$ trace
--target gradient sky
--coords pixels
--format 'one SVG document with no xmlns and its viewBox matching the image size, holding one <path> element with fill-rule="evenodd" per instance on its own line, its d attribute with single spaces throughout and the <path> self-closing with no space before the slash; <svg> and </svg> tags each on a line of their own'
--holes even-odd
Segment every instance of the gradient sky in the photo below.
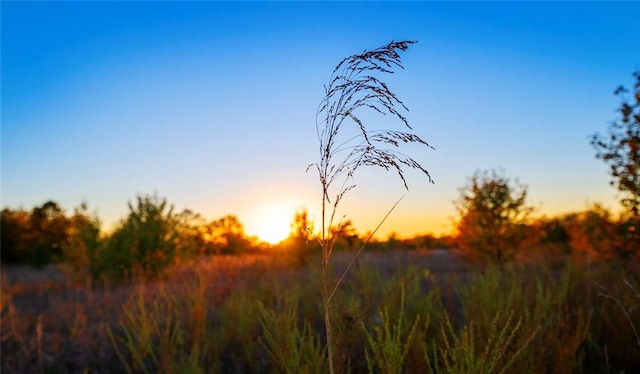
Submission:
<svg viewBox="0 0 640 374">
<path fill-rule="evenodd" d="M 401 235 L 447 232 L 456 213 L 453 202 L 471 175 L 478 169 L 499 168 L 529 187 L 530 201 L 541 214 L 553 215 L 583 209 L 595 201 L 615 209 L 617 192 L 608 184 L 607 168 L 589 144 L 590 133 L 606 131 L 621 100 L 612 94 L 617 85 L 632 85 L 632 72 L 640 67 L 640 2 L 497 3 L 439 2 L 272 3 L 170 2 L 1 2 L 1 192 L 2 206 L 27 209 L 53 198 L 69 212 L 85 200 L 109 228 L 127 213 L 127 203 L 139 195 L 156 193 L 180 209 L 189 208 L 212 220 L 229 213 L 237 215 L 251 235 L 266 217 L 306 207 L 317 220 L 321 199 L 317 175 L 304 169 L 319 158 L 314 117 L 334 66 L 344 57 L 397 40 L 419 40 L 403 56 L 405 70 L 385 79 L 410 110 L 406 115 L 417 133 L 437 149 L 412 148 L 407 151 L 430 171 L 436 183 L 432 185 L 420 173 L 408 172 L 409 192 L 394 173 L 361 169 L 354 179 L 358 187 L 345 198 L 340 214 L 350 217 L 360 232 L 371 230 L 400 196 L 405 197 L 382 228 L 381 235 L 394 231 Z M 372 128 L 396 128 L 397 123 L 371 116 Z"/>
</svg>

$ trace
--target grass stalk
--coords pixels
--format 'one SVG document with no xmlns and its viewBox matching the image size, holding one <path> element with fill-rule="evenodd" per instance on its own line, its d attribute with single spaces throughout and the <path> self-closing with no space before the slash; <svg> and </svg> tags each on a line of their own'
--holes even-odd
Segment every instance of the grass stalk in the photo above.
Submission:
<svg viewBox="0 0 640 374">
<path fill-rule="evenodd" d="M 330 266 L 330 260 L 338 234 L 330 234 L 339 204 L 344 195 L 356 186 L 352 182 L 355 171 L 361 166 L 374 166 L 396 171 L 406 188 L 408 188 L 404 173 L 404 168 L 417 169 L 425 173 L 432 183 L 429 173 L 418 162 L 397 150 L 400 144 L 415 143 L 431 148 L 429 144 L 413 133 L 388 130 L 368 130 L 359 116 L 361 109 L 368 109 L 383 115 L 389 114 L 402 122 L 407 128 L 411 129 L 407 119 L 398 109 L 409 110 L 402 101 L 389 89 L 388 85 L 375 76 L 379 73 L 392 74 L 395 68 L 402 68 L 399 52 L 405 51 L 414 41 L 391 42 L 381 47 L 345 58 L 333 70 L 329 85 L 325 87 L 325 95 L 316 114 L 316 130 L 319 142 L 320 160 L 307 168 L 316 167 L 322 189 L 322 218 L 320 240 L 322 251 L 322 299 L 329 366 L 330 374 L 335 372 L 334 363 L 331 318 L 331 298 L 347 273 L 366 245 L 362 246 L 338 281 L 332 286 Z M 343 137 L 341 131 L 348 122 L 353 124 L 352 132 Z"/>
</svg>

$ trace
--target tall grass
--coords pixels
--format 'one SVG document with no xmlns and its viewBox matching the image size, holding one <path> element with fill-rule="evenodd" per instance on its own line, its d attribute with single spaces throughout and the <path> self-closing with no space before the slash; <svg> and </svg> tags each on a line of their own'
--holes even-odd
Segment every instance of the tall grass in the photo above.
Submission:
<svg viewBox="0 0 640 374">
<path fill-rule="evenodd" d="M 472 321 L 458 332 L 453 327 L 450 319 L 447 317 L 442 328 L 442 335 L 443 343 L 440 351 L 443 363 L 444 373 L 461 374 L 472 373 L 483 374 L 504 373 L 511 369 L 523 353 L 537 332 L 537 329 L 522 342 L 516 344 L 516 338 L 522 325 L 522 318 L 514 323 L 512 311 L 507 316 L 505 321 L 500 315 L 497 311 L 490 324 L 486 336 Z M 429 360 L 429 351 L 425 348 L 425 357 Z M 439 373 L 439 368 L 435 365 L 435 371 Z"/>
<path fill-rule="evenodd" d="M 220 345 L 215 339 L 219 337 L 210 322 L 207 286 L 202 278 L 196 278 L 196 286 L 178 289 L 174 286 L 158 286 L 156 290 L 141 286 L 126 303 L 120 325 L 116 332 L 110 328 L 108 331 L 117 353 L 128 373 L 139 372 L 149 373 L 161 371 L 167 373 L 204 373 L 206 367 L 210 370 L 221 365 L 216 359 L 221 356 L 217 349 Z M 183 297 L 175 297 L 178 293 Z"/>
<path fill-rule="evenodd" d="M 377 323 L 372 327 L 373 333 L 367 333 L 366 337 L 370 348 L 366 353 L 366 359 L 369 372 L 373 372 L 376 368 L 384 373 L 393 374 L 399 374 L 403 372 L 405 360 L 416 334 L 421 317 L 418 314 L 409 328 L 404 320 L 406 318 L 404 310 L 405 304 L 405 296 L 404 285 L 401 289 L 400 311 L 394 323 L 387 307 L 380 308 L 377 316 L 378 318 Z M 428 319 L 426 323 L 428 326 Z"/>
<path fill-rule="evenodd" d="M 408 110 L 404 104 L 377 75 L 383 73 L 392 74 L 394 68 L 402 68 L 399 52 L 406 51 L 415 41 L 393 41 L 381 47 L 345 58 L 335 67 L 316 115 L 316 129 L 319 142 L 320 160 L 309 166 L 317 169 L 322 192 L 321 226 L 322 268 L 322 295 L 329 367 L 330 374 L 334 373 L 334 345 L 332 340 L 331 307 L 331 300 L 343 277 L 335 283 L 331 277 L 330 262 L 337 236 L 330 233 L 334 225 L 340 226 L 342 222 L 336 220 L 337 207 L 345 194 L 354 188 L 353 179 L 356 170 L 362 166 L 373 166 L 396 171 L 403 183 L 407 187 L 403 168 L 417 169 L 425 173 L 431 182 L 430 174 L 416 160 L 396 150 L 401 144 L 415 143 L 430 147 L 426 142 L 417 135 L 408 132 L 387 130 L 371 130 L 366 127 L 361 115 L 363 109 L 368 109 L 383 115 L 390 115 L 411 129 L 407 119 L 399 110 Z M 355 128 L 344 129 L 350 122 Z"/>
<path fill-rule="evenodd" d="M 299 290 L 281 296 L 281 301 L 275 307 L 266 307 L 263 303 L 258 303 L 260 314 L 260 322 L 263 330 L 261 342 L 265 347 L 271 361 L 274 365 L 274 371 L 282 373 L 325 373 L 327 368 L 325 347 L 314 332 L 311 322 L 306 320 L 300 321 L 299 304 Z"/>
<path fill-rule="evenodd" d="M 637 372 L 640 367 L 640 352 L 632 326 L 640 326 L 639 299 L 632 289 L 639 290 L 640 276 L 633 270 L 602 263 L 588 268 L 578 264 L 550 269 L 541 265 L 480 269 L 470 272 L 427 271 L 431 257 L 401 252 L 367 253 L 360 258 L 333 299 L 341 308 L 332 308 L 336 372 L 352 373 L 383 372 L 454 373 L 472 369 L 523 373 L 616 372 Z M 293 268 L 269 259 L 215 258 L 212 263 L 173 272 L 165 278 L 139 285 L 106 289 L 76 290 L 67 285 L 48 284 L 37 287 L 2 282 L 2 372 L 158 372 L 231 373 L 328 371 L 323 310 L 317 264 Z M 349 253 L 338 253 L 334 258 L 337 275 L 349 263 Z M 621 302 L 599 295 L 598 283 Z"/>
</svg>

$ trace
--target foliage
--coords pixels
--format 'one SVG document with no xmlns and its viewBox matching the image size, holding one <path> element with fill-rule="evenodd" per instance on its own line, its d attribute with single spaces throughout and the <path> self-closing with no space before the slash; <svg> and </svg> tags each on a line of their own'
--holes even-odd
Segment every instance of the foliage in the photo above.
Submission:
<svg viewBox="0 0 640 374">
<path fill-rule="evenodd" d="M 54 201 L 50 200 L 33 208 L 31 212 L 27 212 L 21 209 L 16 211 L 7 208 L 2 211 L 2 260 L 8 262 L 21 263 L 25 262 L 38 267 L 45 265 L 52 262 L 61 260 L 62 254 L 62 248 L 68 238 L 69 220 L 65 215 L 63 209 Z"/>
<path fill-rule="evenodd" d="M 162 199 L 157 196 L 138 196 L 136 205 L 129 203 L 129 213 L 127 218 L 122 221 L 117 229 L 111 235 L 106 249 L 103 253 L 102 262 L 105 272 L 117 278 L 128 278 L 134 276 L 141 276 L 146 277 L 159 275 L 161 271 L 175 261 L 176 255 L 178 235 L 174 222 L 173 206 L 168 206 L 166 199 Z"/>
<path fill-rule="evenodd" d="M 69 222 L 60 206 L 55 201 L 48 201 L 41 206 L 33 208 L 30 219 L 31 228 L 34 232 L 36 240 L 36 257 L 37 261 L 42 261 L 44 265 L 54 259 L 59 259 L 62 254 L 62 247 L 67 239 L 68 235 L 67 231 L 69 226 Z"/>
<path fill-rule="evenodd" d="M 227 215 L 209 223 L 207 230 L 209 237 L 209 244 L 211 249 L 211 253 L 222 254 L 235 254 L 250 251 L 252 247 L 252 243 L 246 236 L 243 225 L 235 215 Z"/>
<path fill-rule="evenodd" d="M 207 287 L 202 278 L 196 278 L 195 287 L 186 287 L 187 292 L 181 297 L 173 290 L 163 287 L 154 292 L 141 286 L 124 305 L 124 313 L 117 333 L 109 329 L 109 335 L 121 360 L 128 372 L 200 373 L 204 373 L 216 368 L 219 363 L 216 359 L 219 355 L 216 351 L 218 346 L 213 326 L 208 322 Z"/>
<path fill-rule="evenodd" d="M 194 212 L 189 209 L 186 209 L 181 212 L 174 215 L 173 220 L 177 234 L 177 247 L 176 252 L 179 253 L 178 259 L 191 259 L 205 254 L 206 242 L 204 236 L 203 228 L 205 225 L 205 221 L 199 214 Z"/>
<path fill-rule="evenodd" d="M 513 323 L 513 311 L 509 314 L 505 323 L 500 317 L 500 312 L 496 312 L 490 324 L 488 336 L 475 337 L 479 332 L 471 322 L 457 333 L 448 317 L 442 329 L 443 345 L 440 349 L 443 360 L 444 372 L 454 374 L 477 373 L 481 374 L 504 373 L 513 366 L 524 352 L 537 330 L 519 346 L 513 346 L 515 338 L 521 327 L 521 320 Z M 426 351 L 427 359 L 430 352 Z"/>
<path fill-rule="evenodd" d="M 9 208 L 2 209 L 0 221 L 1 223 L 0 231 L 1 249 L 0 254 L 3 263 L 23 263 L 30 260 L 32 248 L 32 238 L 30 222 L 30 212 L 21 209 L 17 210 L 13 210 Z"/>
<path fill-rule="evenodd" d="M 405 360 L 417 331 L 420 316 L 417 315 L 411 327 L 404 326 L 403 319 L 406 317 L 404 309 L 405 305 L 405 296 L 404 285 L 401 290 L 400 310 L 395 325 L 392 321 L 387 308 L 381 308 L 378 313 L 379 321 L 380 325 L 373 325 L 373 334 L 369 333 L 366 335 L 370 350 L 367 351 L 366 356 L 369 372 L 374 372 L 374 367 L 386 374 L 403 373 L 404 365 Z"/>
<path fill-rule="evenodd" d="M 362 241 L 359 237 L 356 229 L 351 219 L 344 219 L 338 226 L 330 227 L 330 236 L 335 238 L 334 245 L 334 249 L 344 249 L 351 250 L 359 248 L 362 244 Z"/>
<path fill-rule="evenodd" d="M 561 217 L 550 217 L 552 218 L 543 217 L 535 223 L 538 227 L 538 236 L 537 241 L 540 247 L 542 247 L 546 255 L 564 256 L 572 252 L 571 237 L 565 218 Z"/>
<path fill-rule="evenodd" d="M 383 253 L 365 253 L 335 296 L 334 317 L 337 371 L 348 373 L 368 373 L 366 356 L 377 363 L 368 336 L 407 373 L 443 372 L 482 363 L 498 372 L 504 369 L 521 373 L 637 372 L 640 364 L 636 331 L 640 323 L 637 294 L 640 287 L 638 267 L 619 267 L 608 261 L 594 261 L 587 267 L 578 262 L 549 268 L 540 264 L 486 268 L 469 273 L 463 268 L 446 267 L 425 269 L 435 263 L 428 253 L 398 251 Z M 263 255 L 214 256 L 167 271 L 166 276 L 135 285 L 88 289 L 67 281 L 19 284 L 6 281 L 3 268 L 2 297 L 2 372 L 158 372 L 275 372 L 293 362 L 295 367 L 327 368 L 319 288 L 318 268 L 285 268 L 276 258 Z M 339 253 L 334 259 L 341 268 L 348 262 L 348 253 Z M 374 372 L 382 372 L 374 362 Z"/>
<path fill-rule="evenodd" d="M 640 249 L 637 244 L 640 240 L 639 233 L 636 229 L 639 223 L 639 218 L 623 214 L 617 217 L 600 204 L 595 204 L 581 212 L 569 214 L 556 218 L 558 225 L 557 230 L 566 234 L 570 248 L 580 253 L 607 259 L 616 259 L 624 261 L 633 261 L 640 253 Z"/>
<path fill-rule="evenodd" d="M 267 308 L 264 304 L 259 303 L 260 322 L 263 330 L 261 343 L 265 346 L 276 372 L 283 373 L 326 373 L 325 349 L 322 343 L 314 333 L 308 320 L 299 322 L 299 313 L 298 309 L 299 295 L 296 291 L 281 295 L 281 301 L 278 309 Z"/>
<path fill-rule="evenodd" d="M 564 217 L 563 222 L 569 235 L 572 248 L 584 253 L 592 255 L 598 255 L 609 258 L 615 253 L 615 246 L 612 227 L 613 225 L 612 213 L 599 204 L 595 204 L 589 209 L 579 213 L 570 214 Z"/>
<path fill-rule="evenodd" d="M 276 247 L 280 250 L 279 255 L 289 260 L 289 264 L 294 266 L 307 265 L 314 255 L 319 252 L 319 245 L 314 236 L 314 229 L 313 224 L 306 209 L 301 209 L 295 212 L 290 228 L 290 233 L 288 237 Z"/>
<path fill-rule="evenodd" d="M 384 46 L 345 58 L 335 67 L 316 115 L 316 129 L 319 142 L 320 161 L 309 166 L 316 168 L 322 188 L 322 215 L 320 240 L 322 248 L 323 294 L 323 302 L 330 374 L 334 373 L 333 350 L 331 335 L 330 301 L 332 285 L 330 279 L 329 263 L 336 237 L 328 232 L 333 225 L 336 212 L 339 203 L 346 193 L 356 186 L 350 182 L 359 166 L 375 166 L 396 171 L 407 188 L 404 172 L 405 167 L 422 171 L 431 179 L 429 173 L 415 160 L 396 150 L 401 144 L 414 143 L 429 147 L 428 143 L 413 133 L 387 130 L 377 131 L 367 129 L 361 117 L 361 109 L 369 109 L 381 114 L 388 114 L 398 119 L 411 130 L 407 120 L 396 108 L 407 109 L 386 84 L 373 74 L 378 73 L 393 73 L 394 68 L 402 68 L 399 52 L 406 51 L 415 41 L 393 41 Z M 343 125 L 353 121 L 354 128 L 345 129 Z M 333 204 L 330 215 L 327 206 Z M 349 131 L 345 137 L 342 130 Z"/>
<path fill-rule="evenodd" d="M 547 269 L 533 266 L 527 267 L 490 268 L 483 272 L 476 273 L 466 282 L 461 282 L 457 287 L 463 317 L 461 322 L 476 324 L 476 346 L 481 346 L 487 337 L 494 333 L 489 328 L 494 325 L 491 319 L 500 317 L 498 324 L 503 326 L 510 322 L 506 320 L 503 311 L 512 311 L 520 320 L 519 333 L 512 338 L 516 347 L 528 346 L 526 353 L 518 361 L 520 365 L 526 367 L 528 372 L 572 372 L 580 367 L 583 357 L 582 349 L 586 340 L 591 321 L 591 316 L 586 299 L 589 295 L 573 298 L 576 294 L 576 280 L 571 268 L 556 270 L 557 275 L 550 273 Z"/>
<path fill-rule="evenodd" d="M 633 88 L 633 96 L 630 101 L 625 95 L 630 91 L 623 86 L 619 86 L 613 93 L 617 96 L 622 96 L 623 100 L 619 108 L 620 118 L 610 124 L 607 136 L 597 133 L 592 136 L 591 143 L 596 150 L 596 157 L 601 159 L 610 166 L 611 184 L 616 186 L 623 195 L 621 203 L 633 216 L 638 217 L 640 213 L 640 71 L 636 71 L 633 75 L 636 81 Z"/>
<path fill-rule="evenodd" d="M 64 210 L 54 201 L 48 201 L 30 210 L 5 208 L 1 213 L 1 254 L 3 263 L 27 263 L 38 267 L 57 261 L 74 276 L 95 281 L 104 276 L 127 278 L 133 275 L 153 276 L 158 275 L 168 266 L 197 256 L 213 254 L 235 254 L 251 252 L 258 249 L 252 239 L 247 237 L 241 222 L 235 216 L 229 215 L 208 223 L 198 214 L 188 209 L 175 213 L 166 200 L 155 196 L 138 197 L 135 206 L 130 203 L 128 214 L 110 234 L 102 234 L 100 218 L 94 213 L 90 213 L 85 202 L 75 209 L 71 216 L 65 215 Z"/>
<path fill-rule="evenodd" d="M 70 219 L 68 239 L 63 245 L 62 249 L 64 261 L 71 266 L 74 274 L 84 275 L 88 275 L 90 280 L 94 281 L 98 279 L 100 271 L 100 259 L 101 253 L 104 247 L 104 242 L 101 236 L 101 224 L 99 218 L 95 215 L 91 215 L 86 204 L 81 204 L 81 207 L 75 209 L 74 214 Z"/>
<path fill-rule="evenodd" d="M 533 208 L 527 205 L 527 187 L 513 181 L 493 170 L 483 172 L 477 171 L 471 178 L 468 184 L 460 190 L 460 196 L 456 202 L 456 207 L 460 217 L 457 224 L 459 248 L 472 258 L 476 257 L 498 263 L 504 263 L 512 259 L 523 245 L 533 238 L 531 228 L 528 224 Z"/>
<path fill-rule="evenodd" d="M 601 373 L 610 368 L 624 368 L 626 372 L 636 372 L 640 366 L 640 298 L 640 272 L 636 264 L 635 268 L 626 269 L 614 265 L 605 267 L 597 266 L 589 270 L 593 282 L 586 285 L 592 294 L 594 317 L 590 332 L 589 343 L 586 360 L 589 364 L 595 367 L 602 367 Z M 603 360 L 605 365 L 601 365 Z"/>
</svg>

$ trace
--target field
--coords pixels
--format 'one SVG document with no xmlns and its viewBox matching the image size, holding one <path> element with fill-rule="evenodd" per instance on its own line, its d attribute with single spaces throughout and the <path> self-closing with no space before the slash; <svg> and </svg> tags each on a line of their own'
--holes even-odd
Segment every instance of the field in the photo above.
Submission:
<svg viewBox="0 0 640 374">
<path fill-rule="evenodd" d="M 640 304 L 640 272 L 637 265 L 589 262 L 573 259 L 544 265 L 533 263 L 478 270 L 459 258 L 455 250 L 396 250 L 364 253 L 334 297 L 335 360 L 341 372 L 361 373 L 424 372 L 460 373 L 471 372 L 573 373 L 640 372 L 640 345 L 635 328 L 640 328 L 640 311 L 631 308 Z M 19 266 L 2 267 L 2 372 L 23 373 L 55 372 L 59 373 L 156 372 L 197 373 L 327 372 L 318 260 L 312 257 L 300 263 L 284 253 L 229 256 L 216 256 L 172 268 L 157 280 L 89 287 L 85 281 L 71 278 L 52 265 L 42 270 Z M 337 252 L 334 257 L 336 274 L 348 261 L 351 252 Z"/>
</svg>

